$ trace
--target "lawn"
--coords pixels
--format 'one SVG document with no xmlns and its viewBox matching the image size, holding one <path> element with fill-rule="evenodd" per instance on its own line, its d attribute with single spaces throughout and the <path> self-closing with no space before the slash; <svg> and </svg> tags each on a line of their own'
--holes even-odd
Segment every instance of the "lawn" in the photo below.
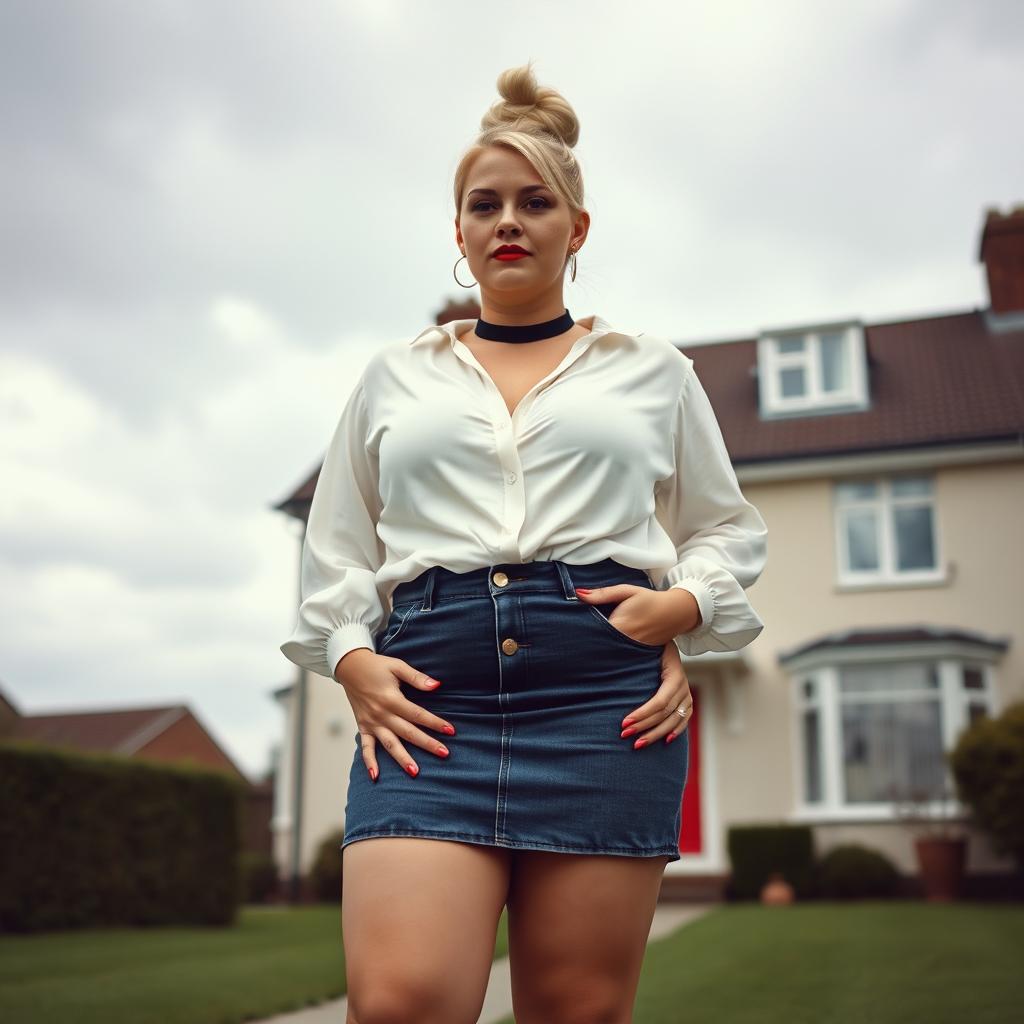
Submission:
<svg viewBox="0 0 1024 1024">
<path fill-rule="evenodd" d="M 1024 972 L 1020 971 L 1024 946 L 1024 910 L 1018 905 L 967 904 L 941 905 L 905 901 L 846 904 L 807 904 L 775 908 L 729 903 L 648 947 L 635 1007 L 634 1024 L 957 1024 L 1003 1024 L 1024 1018 Z"/>
<path fill-rule="evenodd" d="M 169 928 L 68 931 L 25 936 L 0 936 L 0 1019 L 6 1024 L 55 1024 L 74 1020 L 76 1024 L 232 1024 L 294 1009 L 345 993 L 345 967 L 340 927 L 340 906 L 320 906 L 294 909 L 245 907 L 234 929 Z M 496 956 L 504 956 L 508 948 L 504 913 L 499 926 Z"/>
</svg>

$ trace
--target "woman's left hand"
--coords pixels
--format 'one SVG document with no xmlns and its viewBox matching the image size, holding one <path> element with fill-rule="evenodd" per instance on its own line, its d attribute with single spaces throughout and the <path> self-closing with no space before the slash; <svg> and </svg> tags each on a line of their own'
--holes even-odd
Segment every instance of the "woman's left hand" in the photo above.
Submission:
<svg viewBox="0 0 1024 1024">
<path fill-rule="evenodd" d="M 701 623 L 699 606 L 693 594 L 682 588 L 658 591 L 632 584 L 619 584 L 611 586 L 591 589 L 577 588 L 576 592 L 582 602 L 595 605 L 616 603 L 607 620 L 629 636 L 644 643 L 658 645 L 670 642 L 679 634 L 689 632 Z"/>
<path fill-rule="evenodd" d="M 687 727 L 692 716 L 693 700 L 688 681 L 674 637 L 699 625 L 700 613 L 694 596 L 681 588 L 665 591 L 654 591 L 627 583 L 607 587 L 576 591 L 581 600 L 593 604 L 621 602 L 607 619 L 628 635 L 647 643 L 660 644 L 668 631 L 661 659 L 661 684 L 651 699 L 626 716 L 622 724 L 621 739 L 640 734 L 634 742 L 635 750 L 664 737 L 666 743 L 671 742 Z M 637 617 L 618 614 L 627 604 Z M 630 630 L 623 630 L 623 621 L 630 624 Z M 693 604 L 688 607 L 685 597 Z"/>
</svg>

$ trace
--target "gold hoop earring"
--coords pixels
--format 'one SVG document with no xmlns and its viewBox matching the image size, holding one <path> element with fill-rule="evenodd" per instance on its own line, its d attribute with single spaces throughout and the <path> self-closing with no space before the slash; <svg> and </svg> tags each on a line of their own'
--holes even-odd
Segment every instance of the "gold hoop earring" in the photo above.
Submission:
<svg viewBox="0 0 1024 1024">
<path fill-rule="evenodd" d="M 463 253 L 453 266 L 453 275 L 457 283 L 464 288 L 472 288 L 478 283 L 474 281 L 472 284 L 468 285 L 463 284 L 458 278 L 456 268 L 461 260 L 466 258 L 465 254 Z"/>
</svg>

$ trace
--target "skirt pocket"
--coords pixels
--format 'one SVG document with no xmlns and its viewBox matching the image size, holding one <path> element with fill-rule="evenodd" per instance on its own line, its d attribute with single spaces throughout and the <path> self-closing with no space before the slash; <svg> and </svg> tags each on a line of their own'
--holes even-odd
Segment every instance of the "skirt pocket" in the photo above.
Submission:
<svg viewBox="0 0 1024 1024">
<path fill-rule="evenodd" d="M 663 651 L 665 644 L 649 644 L 634 638 L 624 632 L 611 622 L 608 616 L 618 604 L 614 603 L 599 605 L 587 605 L 596 620 L 611 634 L 622 643 L 645 651 Z M 607 614 L 600 609 L 608 609 Z"/>
<path fill-rule="evenodd" d="M 378 633 L 375 643 L 376 653 L 381 654 L 394 642 L 414 616 L 421 609 L 417 603 L 410 603 L 407 607 L 398 606 L 393 609 L 384 630 Z"/>
</svg>

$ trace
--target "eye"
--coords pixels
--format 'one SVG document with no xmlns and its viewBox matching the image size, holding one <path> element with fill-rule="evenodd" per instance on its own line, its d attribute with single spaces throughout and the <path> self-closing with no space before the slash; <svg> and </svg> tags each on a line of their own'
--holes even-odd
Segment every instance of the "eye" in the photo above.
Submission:
<svg viewBox="0 0 1024 1024">
<path fill-rule="evenodd" d="M 526 203 L 537 202 L 542 203 L 544 207 L 551 205 L 544 197 L 538 196 L 532 196 Z M 480 201 L 473 205 L 472 210 L 475 211 L 480 210 L 481 207 L 493 207 L 494 204 L 488 201 Z M 538 207 L 532 207 L 532 209 L 538 209 Z"/>
</svg>

